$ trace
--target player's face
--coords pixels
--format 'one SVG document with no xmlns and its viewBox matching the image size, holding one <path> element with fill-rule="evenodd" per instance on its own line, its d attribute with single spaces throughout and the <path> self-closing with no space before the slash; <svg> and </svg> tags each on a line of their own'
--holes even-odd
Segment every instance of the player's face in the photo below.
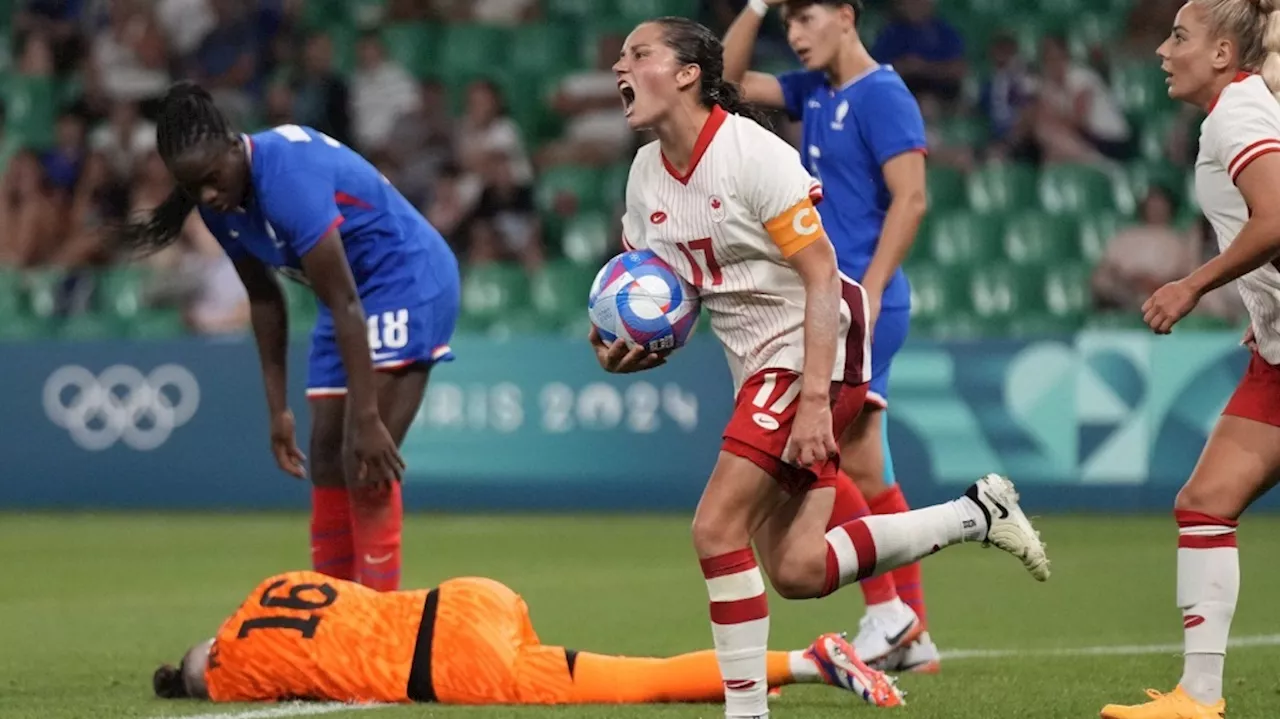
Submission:
<svg viewBox="0 0 1280 719">
<path fill-rule="evenodd" d="M 625 42 L 619 59 L 613 66 L 628 125 L 634 130 L 649 129 L 660 121 L 679 100 L 681 88 L 689 83 L 690 68 L 680 65 L 673 50 L 666 45 L 661 25 L 646 23 L 639 26 L 630 34 Z M 695 73 L 692 81 L 698 80 Z"/>
<path fill-rule="evenodd" d="M 794 52 L 808 70 L 826 70 L 834 64 L 845 29 L 852 26 L 852 11 L 846 6 L 836 7 L 820 4 L 812 4 L 795 11 L 783 10 L 788 42 Z"/>
<path fill-rule="evenodd" d="M 1167 74 L 1168 93 L 1171 98 L 1203 105 L 1211 101 L 1216 78 L 1229 70 L 1234 62 L 1232 44 L 1226 39 L 1217 37 L 1207 23 L 1203 10 L 1197 4 L 1187 3 L 1177 13 L 1171 35 L 1156 49 L 1161 61 L 1161 67 Z"/>
<path fill-rule="evenodd" d="M 248 189 L 248 167 L 241 142 L 229 143 L 202 143 L 179 155 L 171 169 L 178 184 L 201 205 L 208 207 L 218 212 L 229 212 L 243 205 Z"/>
</svg>

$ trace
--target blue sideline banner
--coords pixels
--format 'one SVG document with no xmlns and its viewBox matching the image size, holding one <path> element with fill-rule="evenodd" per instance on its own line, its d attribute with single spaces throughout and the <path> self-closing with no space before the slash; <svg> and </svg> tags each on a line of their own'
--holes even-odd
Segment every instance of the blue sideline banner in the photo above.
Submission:
<svg viewBox="0 0 1280 719">
<path fill-rule="evenodd" d="M 947 499 L 984 472 L 1003 472 L 1018 480 L 1028 499 L 1046 510 L 1164 509 L 1191 469 L 1211 427 L 1248 361 L 1234 334 L 1188 333 L 1161 338 L 1138 332 L 1090 332 L 1075 336 L 1027 341 L 911 342 L 895 362 L 888 427 L 896 475 L 915 504 Z M 528 337 L 502 341 L 461 337 L 454 345 L 459 360 L 435 369 L 426 401 L 405 442 L 407 503 L 414 509 L 530 509 L 689 510 L 710 472 L 733 400 L 722 350 L 708 337 L 699 338 L 658 371 L 615 378 L 600 371 L 584 342 L 554 337 Z M 0 435 L 0 508 L 297 508 L 307 506 L 307 486 L 276 471 L 268 449 L 267 420 L 253 343 L 189 340 L 164 343 L 47 343 L 7 345 L 0 355 L 0 380 L 7 431 Z M 299 443 L 306 448 L 305 345 L 291 347 L 291 400 L 299 420 Z"/>
</svg>

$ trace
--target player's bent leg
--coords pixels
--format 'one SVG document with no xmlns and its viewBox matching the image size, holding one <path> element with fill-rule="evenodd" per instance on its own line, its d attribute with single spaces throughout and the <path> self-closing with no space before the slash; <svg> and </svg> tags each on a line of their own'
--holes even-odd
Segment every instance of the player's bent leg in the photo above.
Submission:
<svg viewBox="0 0 1280 719">
<path fill-rule="evenodd" d="M 342 450 L 344 431 L 345 397 L 341 394 L 332 395 L 313 394 L 309 402 L 311 414 L 311 434 L 309 444 L 309 474 L 312 485 L 311 546 L 312 566 L 314 570 L 340 579 L 351 580 L 356 579 L 354 538 L 352 529 L 351 504 L 344 473 Z"/>
<path fill-rule="evenodd" d="M 400 581 L 403 514 L 402 486 L 396 482 L 388 487 L 351 487 L 355 553 L 361 584 L 383 591 L 395 591 Z M 382 368 L 376 373 L 379 414 L 397 445 L 401 444 L 421 404 L 431 368 L 426 364 L 411 363 L 400 367 Z M 345 461 L 349 469 L 354 466 L 353 457 L 348 456 Z M 355 474 L 348 474 L 349 482 Z"/>
<path fill-rule="evenodd" d="M 752 537 L 768 516 L 787 500 L 787 496 L 770 476 L 748 459 L 722 451 L 698 505 L 692 527 L 693 540 L 707 585 L 715 649 L 722 677 L 727 717 L 758 717 L 767 715 L 767 667 L 766 656 L 769 628 L 768 607 L 763 579 L 751 547 Z"/>
<path fill-rule="evenodd" d="M 1177 599 L 1184 621 L 1184 669 L 1177 688 L 1167 695 L 1149 689 L 1150 702 L 1133 706 L 1109 705 L 1100 714 L 1106 719 L 1165 719 L 1184 716 L 1219 719 L 1224 715 L 1223 682 L 1226 649 L 1239 591 L 1240 575 L 1236 535 L 1237 519 L 1254 500 L 1276 485 L 1280 463 L 1280 427 L 1253 419 L 1227 414 L 1219 419 L 1190 478 L 1175 500 L 1175 517 L 1179 527 L 1177 562 Z"/>
</svg>

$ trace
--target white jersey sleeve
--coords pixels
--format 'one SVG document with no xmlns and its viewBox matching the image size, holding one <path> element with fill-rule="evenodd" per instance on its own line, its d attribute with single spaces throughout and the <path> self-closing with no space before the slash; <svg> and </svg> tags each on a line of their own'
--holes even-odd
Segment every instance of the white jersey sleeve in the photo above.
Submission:
<svg viewBox="0 0 1280 719">
<path fill-rule="evenodd" d="M 1224 105 L 1219 112 L 1213 113 L 1213 132 L 1205 133 L 1204 139 L 1208 141 L 1207 151 L 1226 170 L 1233 185 L 1241 174 L 1253 161 L 1264 155 L 1280 151 L 1280 114 L 1276 110 L 1277 100 L 1267 92 L 1248 92 L 1252 87 L 1231 87 L 1224 94 Z"/>
<path fill-rule="evenodd" d="M 751 162 L 764 170 L 741 173 L 741 189 L 744 203 L 766 229 L 785 257 L 789 257 L 822 235 L 822 227 L 820 217 L 814 205 L 821 199 L 821 185 L 808 173 L 794 148 L 772 133 L 761 132 L 762 139 Z"/>
</svg>

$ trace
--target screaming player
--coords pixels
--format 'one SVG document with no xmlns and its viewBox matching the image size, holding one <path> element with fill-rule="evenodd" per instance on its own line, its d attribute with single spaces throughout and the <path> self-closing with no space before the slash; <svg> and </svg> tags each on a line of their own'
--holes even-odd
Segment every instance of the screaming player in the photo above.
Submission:
<svg viewBox="0 0 1280 719">
<path fill-rule="evenodd" d="M 882 515 L 910 510 L 894 475 L 885 430 L 890 364 L 907 339 L 911 291 L 901 268 L 926 209 L 925 172 L 926 137 L 920 109 L 901 78 L 891 67 L 878 65 L 861 43 L 856 26 L 863 9 L 862 0 L 751 0 L 725 35 L 725 78 L 741 85 L 747 102 L 783 109 L 803 125 L 802 152 L 811 173 L 822 182 L 825 200 L 817 207 L 836 251 L 840 271 L 859 281 L 866 290 L 872 338 L 871 381 L 863 411 L 840 438 L 842 470 L 854 480 L 871 512 Z M 940 654 L 925 630 L 926 616 L 919 564 L 912 562 L 862 586 L 868 608 L 853 643 L 863 660 L 889 670 L 938 671 Z M 769 5 L 781 5 L 789 43 L 807 69 L 777 76 L 747 71 L 755 39 Z M 857 505 L 862 500 L 851 496 L 847 501 Z"/>
<path fill-rule="evenodd" d="M 458 314 L 460 281 L 456 259 L 440 235 L 366 159 L 312 128 L 287 125 L 250 136 L 234 133 L 205 90 L 183 82 L 171 88 L 164 99 L 157 128 L 158 151 L 178 185 L 150 217 L 123 226 L 119 239 L 126 247 L 151 252 L 175 241 L 194 208 L 231 259 L 248 293 L 270 417 L 272 451 L 281 469 L 301 479 L 307 476 L 286 397 L 287 312 L 284 294 L 272 269 L 310 286 L 319 301 L 319 317 L 312 333 L 307 392 L 311 407 L 312 559 L 314 568 L 339 578 L 355 578 L 377 589 L 395 589 L 399 582 L 402 516 L 400 479 L 405 466 L 398 449 L 422 401 L 432 364 L 453 358 L 448 345 Z"/>
<path fill-rule="evenodd" d="M 814 598 L 965 541 L 991 543 L 1015 555 L 1036 579 L 1046 580 L 1050 572 L 1043 545 L 1020 508 L 1012 482 L 992 474 L 981 478 L 959 500 L 913 512 L 872 516 L 832 524 L 840 450 L 835 440 L 862 411 L 871 374 L 867 298 L 862 287 L 838 272 L 835 253 L 811 199 L 815 184 L 791 146 L 753 120 L 736 87 L 723 78 L 723 46 L 710 30 L 685 18 L 663 17 L 634 28 L 614 69 L 628 124 L 635 130 L 651 130 L 658 139 L 638 151 L 627 180 L 624 239 L 632 248 L 652 250 L 697 289 L 728 361 L 737 399 L 717 461 L 697 508 L 691 533 L 709 594 L 714 643 L 723 676 L 728 717 L 766 717 L 768 617 L 764 580 L 752 548 L 753 542 L 777 591 L 787 598 Z M 593 329 L 590 339 L 602 368 L 617 374 L 656 367 L 664 358 L 619 340 L 607 345 Z M 896 689 L 886 682 L 874 686 L 872 701 L 887 707 L 901 702 Z"/>
<path fill-rule="evenodd" d="M 196 698 L 228 703 L 298 699 L 369 703 L 434 702 L 444 704 L 623 704 L 714 701 L 722 695 L 721 678 L 712 651 L 661 659 L 608 656 L 543 645 L 535 633 L 524 600 L 499 582 L 480 578 L 452 579 L 431 590 L 380 592 L 313 572 L 294 572 L 264 579 L 212 638 L 189 649 L 178 668 L 166 664 L 153 673 L 153 691 L 162 698 Z M 770 684 L 825 683 L 867 697 L 868 677 L 884 678 L 856 659 L 847 643 L 837 635 L 823 635 L 806 651 L 774 652 L 767 657 Z"/>
<path fill-rule="evenodd" d="M 1280 482 L 1280 272 L 1277 257 L 1280 252 L 1280 104 L 1273 93 L 1280 91 L 1280 7 L 1272 0 L 1191 0 L 1178 11 L 1171 34 L 1157 50 L 1168 79 L 1170 97 L 1204 109 L 1195 182 L 1197 200 L 1216 235 L 1221 253 L 1185 278 L 1162 287 L 1144 305 L 1145 320 L 1156 333 L 1165 334 L 1207 293 L 1235 279 L 1251 318 L 1244 342 L 1253 353 L 1248 369 L 1215 426 L 1190 477 L 1174 502 L 1179 534 L 1177 557 L 1177 598 L 1184 624 L 1184 669 L 1177 687 L 1168 695 L 1149 689 L 1150 702 L 1134 706 L 1106 706 L 1100 714 L 1106 719 L 1223 719 L 1223 675 L 1228 636 L 1239 593 L 1240 577 L 1236 530 L 1239 518 L 1250 505 Z"/>
</svg>

